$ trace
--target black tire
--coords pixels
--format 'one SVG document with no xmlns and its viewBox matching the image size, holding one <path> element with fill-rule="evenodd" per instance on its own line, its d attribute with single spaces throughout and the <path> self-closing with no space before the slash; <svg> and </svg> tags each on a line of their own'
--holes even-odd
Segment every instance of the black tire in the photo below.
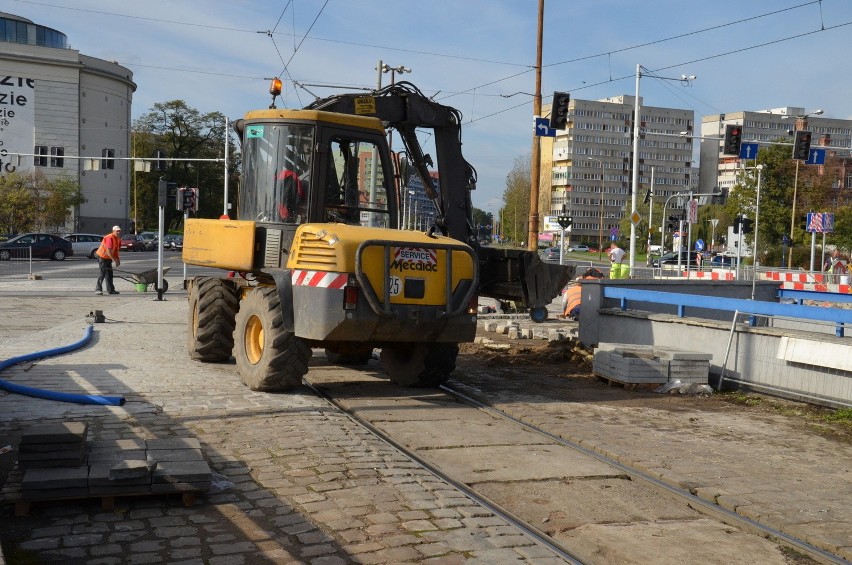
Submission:
<svg viewBox="0 0 852 565">
<path fill-rule="evenodd" d="M 9 261 L 11 258 L 11 251 L 6 249 L 2 249 L 4 250 L 0 250 L 0 260 L 5 261 Z"/>
<path fill-rule="evenodd" d="M 263 287 L 252 290 L 240 303 L 234 335 L 234 355 L 239 373 L 244 384 L 253 391 L 284 391 L 300 385 L 302 377 L 307 373 L 311 350 L 305 341 L 284 329 L 283 316 L 278 290 L 274 287 Z"/>
<path fill-rule="evenodd" d="M 65 259 L 66 257 L 66 253 L 64 250 L 60 249 L 56 249 L 52 254 L 51 259 L 57 261 L 61 261 Z"/>
<path fill-rule="evenodd" d="M 424 344 L 417 344 L 406 344 L 389 348 L 383 348 L 381 354 L 381 360 L 391 381 L 400 386 L 407 387 L 437 387 L 446 382 L 454 369 L 459 349 L 456 343 L 442 343 Z"/>
<path fill-rule="evenodd" d="M 217 278 L 199 277 L 190 285 L 189 300 L 188 339 L 187 343 L 189 354 L 192 359 L 204 362 L 227 362 L 231 356 L 234 344 L 233 340 L 236 315 L 239 305 L 236 285 L 229 281 Z M 163 285 L 167 289 L 166 280 Z"/>
<path fill-rule="evenodd" d="M 536 323 L 540 323 L 545 321 L 548 319 L 549 313 L 546 307 L 535 307 L 530 310 L 529 314 L 532 321 Z"/>
<path fill-rule="evenodd" d="M 367 364 L 372 357 L 373 347 L 368 347 L 345 346 L 341 347 L 337 347 L 333 350 L 328 348 L 324 350 L 329 363 L 339 365 L 352 365 L 359 366 Z"/>
</svg>

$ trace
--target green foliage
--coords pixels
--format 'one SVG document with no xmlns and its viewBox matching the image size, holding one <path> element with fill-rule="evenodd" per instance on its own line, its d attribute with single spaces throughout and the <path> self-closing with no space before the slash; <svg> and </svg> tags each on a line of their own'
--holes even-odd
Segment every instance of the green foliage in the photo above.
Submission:
<svg viewBox="0 0 852 565">
<path fill-rule="evenodd" d="M 160 177 L 179 186 L 198 187 L 200 208 L 197 216 L 202 217 L 217 217 L 223 212 L 224 182 L 224 163 L 218 162 L 192 161 L 188 159 L 215 159 L 224 157 L 225 116 L 218 112 L 202 113 L 190 107 L 182 99 L 154 104 L 151 110 L 133 122 L 133 150 L 136 157 L 151 158 L 157 150 L 165 151 L 167 159 L 165 171 L 135 172 L 132 190 L 135 194 L 133 206 L 138 207 L 133 215 L 138 218 L 139 225 L 136 229 L 151 228 L 157 225 L 158 209 L 158 184 Z M 183 214 L 173 209 L 166 209 L 166 230 L 180 230 Z M 229 159 L 231 175 L 238 170 L 238 159 L 236 155 L 236 145 L 231 138 L 229 142 Z M 236 186 L 236 178 L 230 178 L 231 186 Z"/>
<path fill-rule="evenodd" d="M 78 206 L 84 202 L 79 184 L 64 174 L 52 180 L 45 176 L 43 172 L 37 171 L 30 173 L 13 172 L 0 176 L 0 231 L 8 233 L 19 233 L 38 230 L 57 232 L 64 227 L 71 213 L 72 208 Z"/>
<path fill-rule="evenodd" d="M 513 167 L 507 175 L 506 180 L 506 185 L 503 195 L 503 208 L 501 212 L 503 225 L 502 234 L 504 238 L 519 245 L 526 240 L 528 233 L 528 227 L 530 208 L 530 183 L 531 175 L 530 162 L 531 156 L 527 154 L 516 157 Z"/>
</svg>

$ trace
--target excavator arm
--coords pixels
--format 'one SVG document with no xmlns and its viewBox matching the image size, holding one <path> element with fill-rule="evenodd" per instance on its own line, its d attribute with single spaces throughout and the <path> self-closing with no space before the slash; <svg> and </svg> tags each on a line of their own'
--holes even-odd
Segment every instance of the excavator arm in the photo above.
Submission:
<svg viewBox="0 0 852 565">
<path fill-rule="evenodd" d="M 428 98 L 415 86 L 408 82 L 399 82 L 367 95 L 362 93 L 344 93 L 317 100 L 306 109 L 375 116 L 400 135 L 412 165 L 421 179 L 427 195 L 435 204 L 438 214 L 435 221 L 436 226 L 443 234 L 468 244 L 476 251 L 480 265 L 479 294 L 505 301 L 515 301 L 530 309 L 533 320 L 546 315 L 546 307 L 574 275 L 574 267 L 547 264 L 541 261 L 537 253 L 514 249 L 502 249 L 480 246 L 473 222 L 473 209 L 471 193 L 476 187 L 476 170 L 465 159 L 462 152 L 461 126 L 462 116 L 457 109 L 440 104 Z M 429 155 L 425 155 L 416 135 L 417 129 L 432 129 L 439 174 L 437 188 L 429 171 L 433 163 Z"/>
</svg>

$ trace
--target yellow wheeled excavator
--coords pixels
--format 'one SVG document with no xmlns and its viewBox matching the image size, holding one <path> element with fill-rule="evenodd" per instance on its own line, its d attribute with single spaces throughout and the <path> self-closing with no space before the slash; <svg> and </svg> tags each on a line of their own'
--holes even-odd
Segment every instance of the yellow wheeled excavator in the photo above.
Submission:
<svg viewBox="0 0 852 565">
<path fill-rule="evenodd" d="M 314 348 L 324 348 L 329 361 L 340 364 L 365 364 L 378 347 L 382 364 L 391 381 L 402 386 L 436 386 L 445 382 L 455 367 L 459 343 L 474 340 L 479 295 L 524 304 L 536 321 L 546 318 L 546 307 L 573 275 L 573 268 L 542 263 L 536 253 L 479 246 L 472 220 L 471 191 L 475 188 L 476 172 L 461 154 L 461 113 L 429 99 L 410 83 L 402 82 L 368 94 L 342 94 L 319 100 L 304 109 L 263 109 L 249 112 L 234 125 L 241 139 L 242 169 L 236 219 L 187 219 L 184 233 L 183 260 L 189 264 L 223 269 L 222 277 L 199 277 L 186 281 L 189 299 L 188 346 L 190 357 L 205 362 L 224 362 L 234 356 L 240 377 L 251 390 L 282 391 L 300 384 Z M 423 232 L 400 228 L 402 194 L 398 163 L 387 147 L 386 127 L 399 132 L 410 160 L 437 212 L 433 224 Z M 433 129 L 439 175 L 430 173 L 431 158 L 422 151 L 414 129 Z"/>
</svg>

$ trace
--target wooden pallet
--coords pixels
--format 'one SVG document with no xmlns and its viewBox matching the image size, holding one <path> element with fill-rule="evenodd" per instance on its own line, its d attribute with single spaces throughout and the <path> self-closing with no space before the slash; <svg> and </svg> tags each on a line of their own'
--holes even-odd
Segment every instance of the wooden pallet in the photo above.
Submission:
<svg viewBox="0 0 852 565">
<path fill-rule="evenodd" d="M 116 494 L 94 494 L 46 498 L 29 499 L 24 497 L 24 492 L 21 488 L 22 472 L 16 468 L 10 473 L 0 493 L 0 500 L 14 505 L 14 515 L 19 518 L 28 516 L 33 503 L 75 501 L 92 501 L 100 499 L 102 511 L 114 511 L 116 498 L 124 497 L 161 496 L 181 495 L 182 502 L 185 507 L 190 507 L 194 505 L 197 494 L 206 491 L 196 490 L 176 492 L 153 492 L 149 490 Z"/>
</svg>

